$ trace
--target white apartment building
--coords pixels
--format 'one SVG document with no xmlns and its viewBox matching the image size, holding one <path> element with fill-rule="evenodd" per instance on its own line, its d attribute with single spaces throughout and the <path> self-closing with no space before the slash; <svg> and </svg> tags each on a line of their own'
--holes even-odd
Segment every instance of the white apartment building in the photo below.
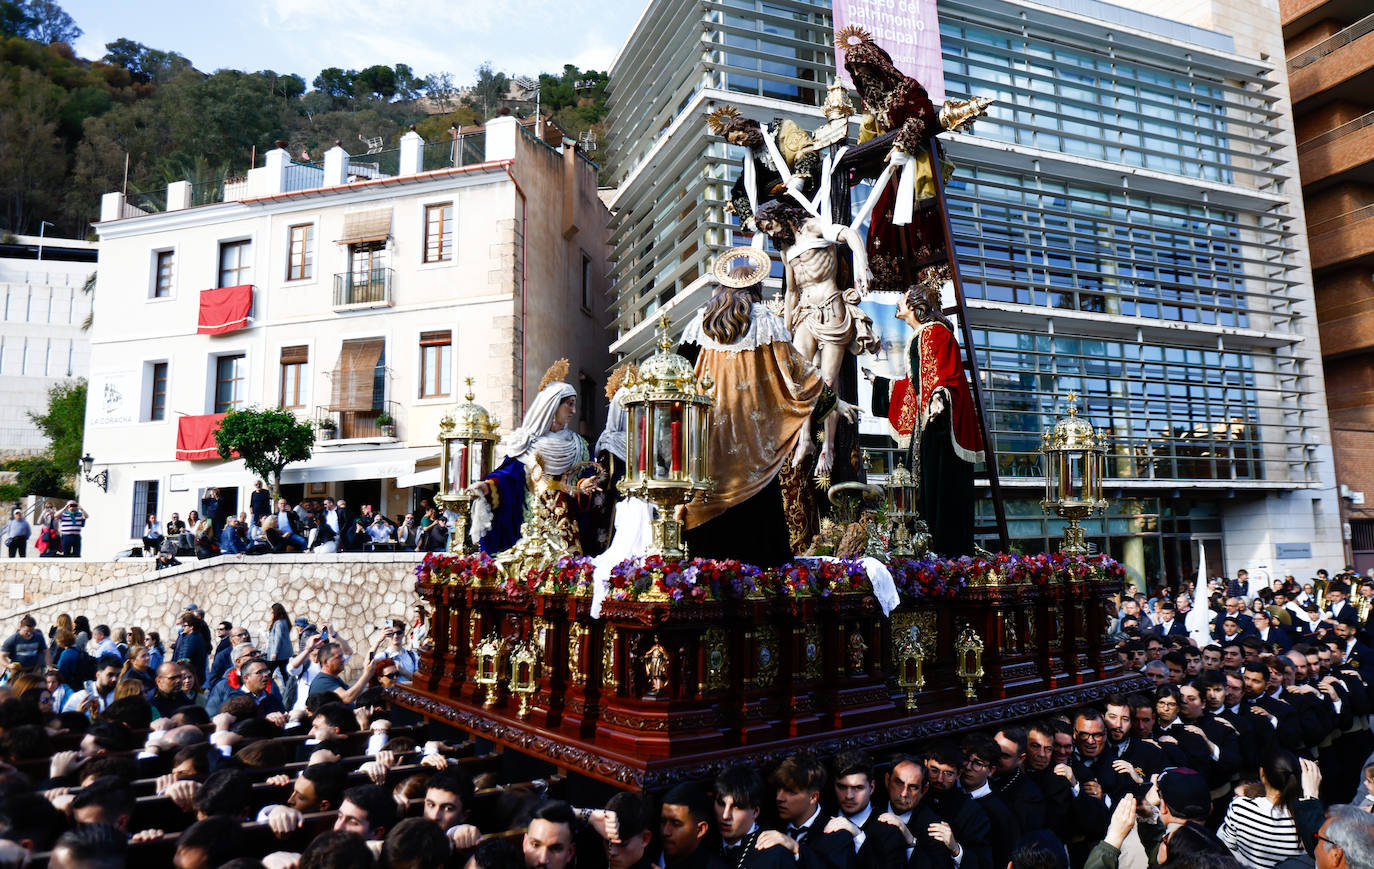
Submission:
<svg viewBox="0 0 1374 869">
<path fill-rule="evenodd" d="M 138 541 L 146 514 L 187 516 L 211 485 L 220 488 L 221 504 L 246 512 L 254 478 L 236 461 L 225 463 L 215 454 L 213 432 L 222 413 L 244 407 L 284 407 L 335 432 L 317 443 L 311 460 L 288 466 L 282 483 L 287 498 L 345 496 L 353 510 L 369 503 L 395 517 L 437 487 L 438 422 L 462 398 L 471 377 L 476 400 L 511 426 L 549 363 L 566 356 L 583 400 L 581 424 L 594 439 L 603 415 L 602 386 L 610 362 L 605 329 L 605 208 L 597 197 L 597 169 L 575 147 L 548 147 L 512 118 L 499 118 L 471 139 L 427 145 L 412 130 L 396 152 L 351 157 L 336 145 L 319 165 L 297 164 L 280 148 L 241 181 L 201 191 L 184 182 L 168 186 L 165 199 L 106 194 L 99 225 L 100 274 L 91 339 L 92 372 L 85 441 L 96 474 L 108 470 L 108 490 L 83 482 L 80 497 L 90 516 L 83 547 L 86 557 L 106 558 Z"/>
<path fill-rule="evenodd" d="M 84 326 L 91 309 L 91 297 L 82 290 L 87 279 L 96 269 L 96 243 L 73 239 L 14 236 L 0 242 L 0 302 L 3 306 L 3 326 L 0 330 L 0 458 L 41 453 L 48 444 L 27 414 L 46 410 L 49 388 L 58 383 L 88 375 L 89 342 Z"/>
</svg>

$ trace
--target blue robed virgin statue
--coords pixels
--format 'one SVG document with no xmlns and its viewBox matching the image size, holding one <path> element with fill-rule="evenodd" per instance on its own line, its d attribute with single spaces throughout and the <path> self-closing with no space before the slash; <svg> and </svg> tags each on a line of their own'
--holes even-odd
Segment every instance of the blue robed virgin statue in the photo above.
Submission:
<svg viewBox="0 0 1374 869">
<path fill-rule="evenodd" d="M 539 495 L 535 484 L 542 480 L 557 504 L 555 509 L 569 520 L 559 522 L 570 553 L 583 554 L 583 537 L 596 531 L 581 519 L 592 509 L 592 498 L 599 489 L 598 480 L 593 476 L 577 479 L 588 467 L 589 451 L 586 441 L 569 427 L 577 413 L 577 390 L 563 380 L 569 368 L 568 360 L 558 360 L 545 376 L 540 389 L 527 411 L 521 425 L 498 443 L 497 454 L 504 457 L 501 465 L 471 490 L 483 497 L 473 502 L 472 536 L 487 553 L 494 555 L 511 547 L 520 539 L 523 520 Z"/>
</svg>

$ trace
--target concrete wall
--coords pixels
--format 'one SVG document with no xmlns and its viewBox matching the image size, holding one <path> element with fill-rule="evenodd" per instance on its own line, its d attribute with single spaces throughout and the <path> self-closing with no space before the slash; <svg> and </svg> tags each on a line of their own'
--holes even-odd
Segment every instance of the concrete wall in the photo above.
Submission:
<svg viewBox="0 0 1374 869">
<path fill-rule="evenodd" d="M 176 635 L 171 626 L 188 603 L 198 604 L 211 624 L 224 619 L 247 626 L 256 641 L 268 630 L 271 603 L 281 602 L 292 619 L 303 615 L 318 625 L 323 620 L 337 625 L 357 651 L 380 635 L 375 625 L 384 618 L 410 619 L 414 603 L 414 569 L 423 556 L 412 554 L 287 555 L 245 559 L 226 555 L 200 562 L 189 558 L 178 567 L 152 571 L 151 561 L 136 559 L 119 562 L 54 559 L 0 560 L 0 620 L 7 634 L 20 616 L 31 613 L 43 629 L 54 623 L 58 613 L 85 614 L 93 624 L 106 623 L 114 628 L 136 626 L 158 631 L 166 642 Z"/>
</svg>

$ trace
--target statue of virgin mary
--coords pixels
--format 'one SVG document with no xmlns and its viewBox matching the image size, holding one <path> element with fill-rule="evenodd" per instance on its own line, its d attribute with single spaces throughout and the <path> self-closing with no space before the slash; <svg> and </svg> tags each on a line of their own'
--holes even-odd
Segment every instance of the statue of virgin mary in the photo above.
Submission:
<svg viewBox="0 0 1374 869">
<path fill-rule="evenodd" d="M 497 454 L 504 457 L 502 464 L 471 489 L 482 497 L 474 502 L 472 517 L 472 537 L 490 554 L 500 553 L 518 542 L 526 513 L 534 508 L 534 498 L 541 496 L 536 485 L 542 480 L 544 489 L 552 493 L 556 510 L 564 513 L 569 521 L 560 523 L 569 552 L 582 554 L 580 520 L 591 505 L 591 498 L 600 488 L 595 477 L 578 478 L 589 459 L 588 444 L 569 427 L 576 414 L 577 391 L 564 380 L 570 363 L 564 358 L 550 367 L 521 424 L 497 445 Z"/>
</svg>

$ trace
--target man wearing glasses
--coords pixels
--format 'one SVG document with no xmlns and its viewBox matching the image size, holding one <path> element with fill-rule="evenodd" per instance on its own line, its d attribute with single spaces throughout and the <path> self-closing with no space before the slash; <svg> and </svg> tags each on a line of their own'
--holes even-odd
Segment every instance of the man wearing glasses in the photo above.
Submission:
<svg viewBox="0 0 1374 869">
<path fill-rule="evenodd" d="M 991 829 L 997 832 L 989 837 L 994 867 L 1004 867 L 1011 864 L 1011 847 L 1020 840 L 1023 830 L 1017 817 L 1003 800 L 994 792 L 989 780 L 1001 762 L 1001 751 L 997 741 L 985 734 L 970 734 L 963 739 L 961 746 L 965 760 L 960 776 L 960 783 L 971 799 L 988 817 Z"/>
<path fill-rule="evenodd" d="M 1127 793 L 1139 795 L 1143 793 L 1146 783 L 1143 775 L 1128 761 L 1117 758 L 1107 751 L 1107 728 L 1102 715 L 1094 709 L 1083 709 L 1075 716 L 1074 725 L 1075 759 L 1097 780 L 1082 782 L 1083 790 L 1093 796 L 1104 800 L 1108 806 L 1113 806 Z"/>
<path fill-rule="evenodd" d="M 241 646 L 251 643 L 250 633 L 243 627 L 232 627 L 226 622 L 222 622 L 219 629 L 224 632 L 212 662 L 207 682 L 207 689 L 213 691 L 233 667 Z"/>
<path fill-rule="evenodd" d="M 993 867 L 990 843 L 991 829 L 988 816 L 958 785 L 964 759 L 958 747 L 951 742 L 940 742 L 932 746 L 926 753 L 926 768 L 929 781 L 929 790 L 925 801 L 949 828 L 948 833 L 931 830 L 932 836 L 949 845 L 944 836 L 949 835 L 955 843 L 970 852 L 965 856 L 956 855 L 956 862 L 961 866 Z"/>
<path fill-rule="evenodd" d="M 257 709 L 256 717 L 266 719 L 279 726 L 286 722 L 285 708 L 279 693 L 270 691 L 272 680 L 271 667 L 260 654 L 256 654 L 240 666 L 241 687 L 230 692 L 228 697 L 243 695 L 251 697 L 255 702 Z"/>
</svg>

